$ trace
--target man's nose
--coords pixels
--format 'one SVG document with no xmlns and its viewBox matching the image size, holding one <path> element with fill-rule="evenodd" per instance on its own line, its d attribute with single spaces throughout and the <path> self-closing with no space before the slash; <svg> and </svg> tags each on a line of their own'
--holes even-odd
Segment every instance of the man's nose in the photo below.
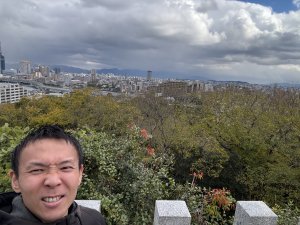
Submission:
<svg viewBox="0 0 300 225">
<path fill-rule="evenodd" d="M 53 187 L 57 186 L 61 184 L 61 179 L 59 171 L 57 168 L 49 168 L 49 169 L 48 173 L 45 176 L 44 185 L 48 186 L 49 187 Z"/>
</svg>

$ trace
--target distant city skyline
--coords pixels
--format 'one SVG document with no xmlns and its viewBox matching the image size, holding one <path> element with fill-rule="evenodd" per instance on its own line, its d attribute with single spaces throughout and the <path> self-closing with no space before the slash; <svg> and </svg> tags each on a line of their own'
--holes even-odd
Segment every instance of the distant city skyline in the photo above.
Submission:
<svg viewBox="0 0 300 225">
<path fill-rule="evenodd" d="M 35 64 L 72 66 L 84 69 L 105 69 L 113 68 L 145 71 L 152 70 L 154 76 L 162 72 L 173 74 L 175 78 L 186 79 L 234 80 L 265 84 L 276 83 L 300 83 L 300 0 L 286 0 L 282 1 L 266 0 L 132 0 L 125 1 L 117 0 L 112 1 L 86 0 L 11 0 L 0 2 L 0 7 L 3 11 L 0 15 L 0 41 L 2 45 L 2 52 L 7 63 L 18 63 L 23 60 L 28 60 Z"/>
</svg>

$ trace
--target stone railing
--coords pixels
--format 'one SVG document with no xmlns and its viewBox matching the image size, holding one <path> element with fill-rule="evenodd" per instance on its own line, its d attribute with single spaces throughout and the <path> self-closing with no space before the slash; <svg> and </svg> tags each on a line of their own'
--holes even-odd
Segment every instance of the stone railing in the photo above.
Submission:
<svg viewBox="0 0 300 225">
<path fill-rule="evenodd" d="M 234 219 L 234 225 L 277 225 L 277 216 L 264 202 L 260 201 L 238 201 L 236 207 Z M 185 201 L 175 200 L 157 200 L 155 204 L 154 220 L 153 225 L 191 225 L 191 215 L 186 205 Z M 100 201 L 94 200 L 76 200 L 77 203 L 84 206 L 96 209 L 96 210 L 100 211 Z M 300 225 L 300 222 L 297 224 Z"/>
</svg>

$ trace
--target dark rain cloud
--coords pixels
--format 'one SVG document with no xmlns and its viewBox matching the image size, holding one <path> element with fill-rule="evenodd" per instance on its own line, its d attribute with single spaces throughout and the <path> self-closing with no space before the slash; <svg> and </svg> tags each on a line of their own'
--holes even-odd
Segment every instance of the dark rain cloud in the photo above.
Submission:
<svg viewBox="0 0 300 225">
<path fill-rule="evenodd" d="M 17 62 L 23 59 L 30 59 L 33 63 L 50 64 L 63 64 L 85 68 L 108 68 L 112 67 L 159 71 L 172 71 L 176 74 L 188 75 L 193 78 L 207 76 L 212 79 L 226 79 L 243 80 L 253 82 L 273 82 L 282 81 L 300 82 L 299 74 L 300 68 L 299 58 L 300 38 L 300 11 L 294 11 L 278 14 L 273 12 L 271 8 L 255 4 L 232 0 L 127 0 L 11 0 L 0 2 L 0 40 L 2 44 L 2 49 L 8 62 Z"/>
</svg>

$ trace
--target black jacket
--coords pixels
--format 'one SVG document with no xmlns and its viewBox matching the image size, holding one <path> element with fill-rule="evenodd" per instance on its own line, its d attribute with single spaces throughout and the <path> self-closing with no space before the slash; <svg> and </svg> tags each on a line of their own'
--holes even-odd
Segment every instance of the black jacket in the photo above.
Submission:
<svg viewBox="0 0 300 225">
<path fill-rule="evenodd" d="M 53 223 L 47 225 L 106 225 L 104 218 L 98 211 L 85 207 L 77 205 L 78 204 L 74 202 L 69 210 L 69 214 L 64 218 Z M 12 211 L 12 201 L 18 194 L 13 192 L 4 193 L 0 194 L 0 225 L 45 225 L 44 223 L 36 221 L 32 221 L 14 216 L 9 213 Z"/>
</svg>

